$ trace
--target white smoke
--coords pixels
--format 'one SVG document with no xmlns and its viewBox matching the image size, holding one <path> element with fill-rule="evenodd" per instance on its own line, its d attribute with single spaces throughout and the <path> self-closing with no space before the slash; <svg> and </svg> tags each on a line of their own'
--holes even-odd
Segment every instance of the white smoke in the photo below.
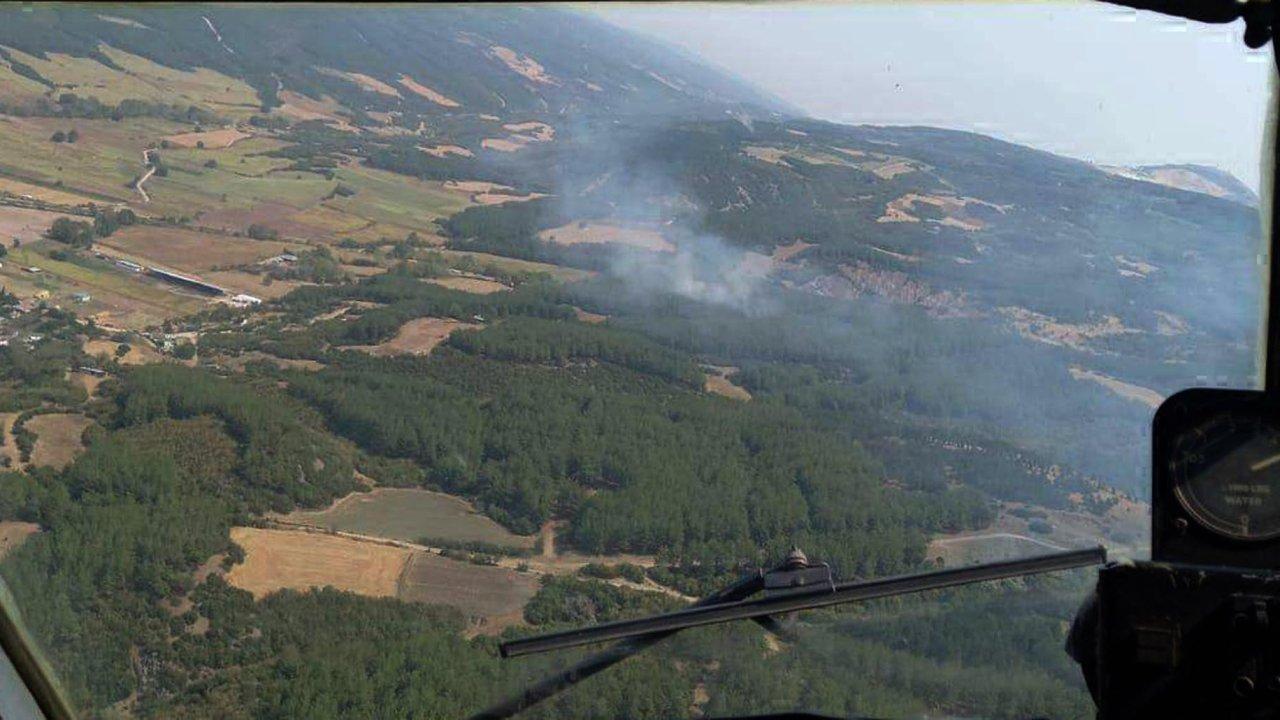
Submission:
<svg viewBox="0 0 1280 720">
<path fill-rule="evenodd" d="M 665 251 L 649 251 L 618 244 L 609 245 L 605 271 L 629 296 L 652 298 L 667 295 L 728 308 L 753 316 L 768 314 L 775 303 L 768 298 L 767 258 L 732 245 L 723 238 L 700 229 L 703 209 L 694 206 L 667 165 L 635 161 L 646 156 L 643 135 L 622 139 L 611 132 L 578 127 L 575 132 L 579 138 L 592 138 L 587 150 L 560 168 L 565 173 L 557 184 L 560 217 L 575 220 L 597 217 L 600 207 L 609 207 L 608 223 L 630 227 L 657 228 L 673 249 Z"/>
<path fill-rule="evenodd" d="M 689 233 L 669 238 L 676 248 L 667 252 L 646 252 L 622 248 L 612 254 L 608 273 L 632 292 L 648 295 L 667 294 L 702 303 L 730 308 L 749 316 L 767 315 L 774 311 L 775 302 L 769 295 L 767 278 L 753 266 L 751 255 L 714 235 Z"/>
</svg>

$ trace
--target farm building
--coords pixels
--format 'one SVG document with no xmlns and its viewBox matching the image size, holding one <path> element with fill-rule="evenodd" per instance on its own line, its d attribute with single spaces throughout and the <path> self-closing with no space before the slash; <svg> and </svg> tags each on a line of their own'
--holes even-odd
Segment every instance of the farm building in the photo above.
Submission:
<svg viewBox="0 0 1280 720">
<path fill-rule="evenodd" d="M 195 277 L 156 267 L 149 267 L 145 270 L 152 276 L 173 284 L 192 289 L 206 294 L 218 296 L 224 295 L 226 291 L 220 287 Z"/>
<path fill-rule="evenodd" d="M 230 304 L 237 307 L 246 307 L 260 305 L 262 301 L 260 298 L 246 294 L 238 294 L 230 298 Z"/>
</svg>

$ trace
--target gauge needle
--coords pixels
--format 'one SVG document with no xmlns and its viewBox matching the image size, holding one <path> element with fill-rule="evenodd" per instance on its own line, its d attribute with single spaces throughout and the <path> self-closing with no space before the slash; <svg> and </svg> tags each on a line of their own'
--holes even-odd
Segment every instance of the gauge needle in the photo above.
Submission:
<svg viewBox="0 0 1280 720">
<path fill-rule="evenodd" d="M 1250 470 L 1253 472 L 1258 472 L 1264 469 L 1280 462 L 1280 453 L 1278 453 L 1255 463 L 1250 466 Z"/>
</svg>

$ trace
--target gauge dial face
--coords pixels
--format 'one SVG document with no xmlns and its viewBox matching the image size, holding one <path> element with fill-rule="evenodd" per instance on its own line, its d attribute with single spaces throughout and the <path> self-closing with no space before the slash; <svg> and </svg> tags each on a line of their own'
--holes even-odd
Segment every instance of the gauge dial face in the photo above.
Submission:
<svg viewBox="0 0 1280 720">
<path fill-rule="evenodd" d="M 1268 418 L 1223 412 L 1184 432 L 1175 442 L 1173 455 L 1170 462 L 1176 496 L 1187 513 L 1201 526 L 1217 534 L 1236 540 L 1253 541 L 1270 539 L 1280 535 L 1280 425 Z"/>
</svg>

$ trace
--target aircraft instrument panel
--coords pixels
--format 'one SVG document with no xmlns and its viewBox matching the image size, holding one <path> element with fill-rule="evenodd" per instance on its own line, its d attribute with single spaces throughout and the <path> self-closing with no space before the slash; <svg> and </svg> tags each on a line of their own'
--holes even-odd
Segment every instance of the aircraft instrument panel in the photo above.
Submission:
<svg viewBox="0 0 1280 720">
<path fill-rule="evenodd" d="M 1168 399 L 1157 414 L 1153 428 L 1153 560 L 1275 569 L 1280 548 L 1280 416 L 1273 401 L 1260 392 L 1229 390 L 1200 389 L 1184 391 Z"/>
</svg>

